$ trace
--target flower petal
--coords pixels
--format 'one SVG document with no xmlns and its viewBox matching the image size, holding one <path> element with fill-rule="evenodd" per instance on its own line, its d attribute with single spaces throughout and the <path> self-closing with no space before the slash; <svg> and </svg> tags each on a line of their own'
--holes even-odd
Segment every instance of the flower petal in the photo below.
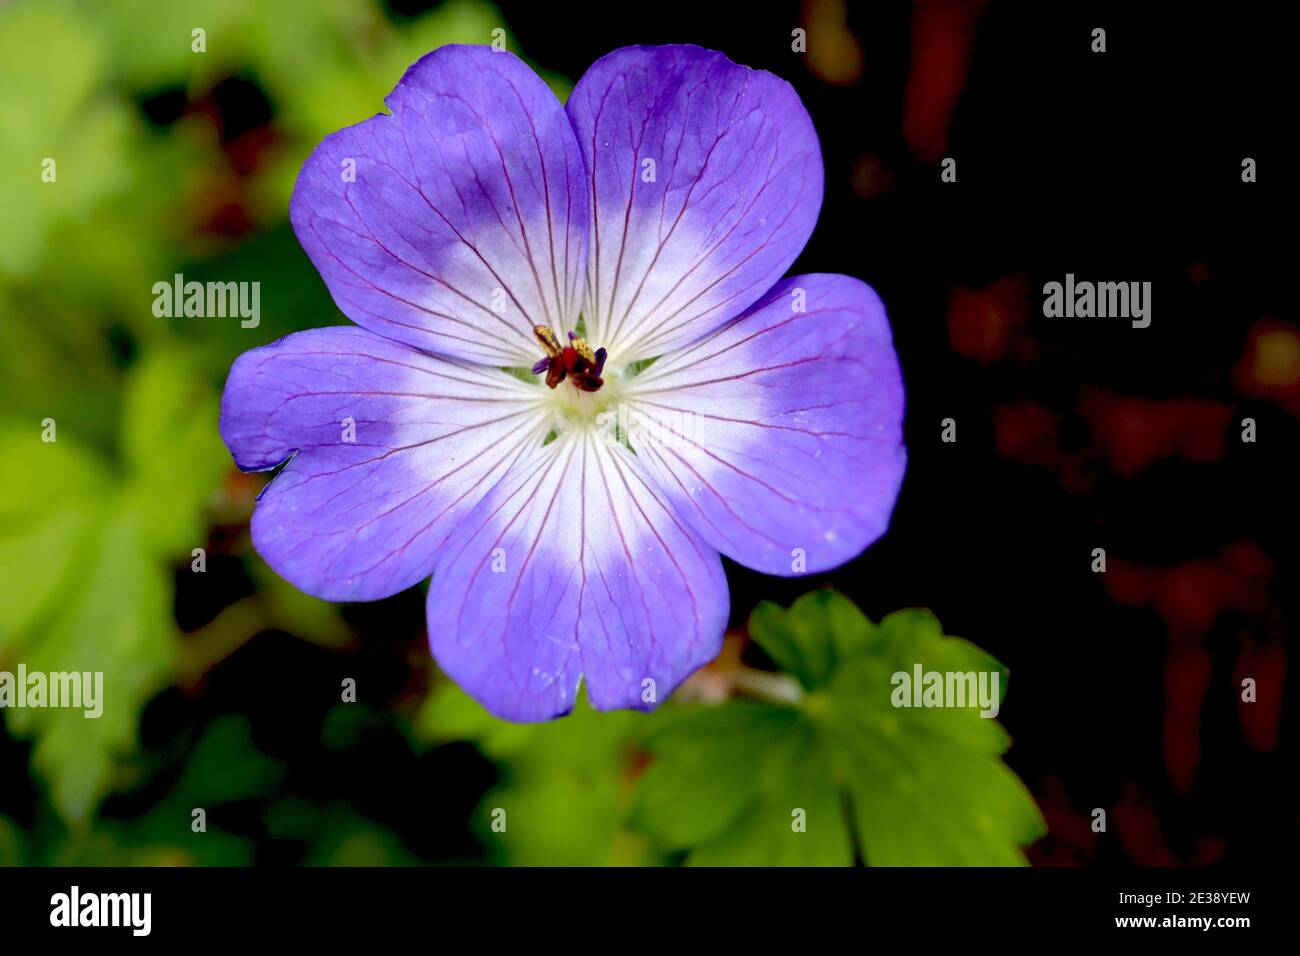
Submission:
<svg viewBox="0 0 1300 956">
<path fill-rule="evenodd" d="M 587 224 L 585 172 L 572 129 L 557 99 L 537 76 L 511 53 L 474 46 L 445 46 L 413 64 L 386 101 L 393 115 L 379 115 L 327 137 L 304 164 L 290 204 L 293 228 L 341 310 L 361 326 L 426 350 L 496 365 L 529 366 L 539 355 L 531 327 L 542 323 L 562 334 L 577 316 L 585 265 Z"/>
<path fill-rule="evenodd" d="M 907 457 L 902 444 L 903 388 L 884 308 L 876 294 L 861 281 L 840 275 L 805 275 L 783 280 L 746 314 L 680 352 L 666 356 L 624 384 L 630 444 L 658 484 L 707 541 L 737 562 L 772 575 L 821 572 L 851 559 L 885 531 L 900 487 Z"/>
<path fill-rule="evenodd" d="M 223 395 L 220 432 L 242 470 L 267 470 L 293 456 L 261 495 L 252 520 L 252 537 L 259 553 L 280 575 L 305 592 L 330 600 L 370 600 L 393 594 L 430 575 L 438 547 L 460 519 L 530 444 L 539 444 L 545 430 L 534 387 L 495 369 L 437 358 L 355 327 L 334 327 L 301 332 L 242 355 L 233 366 Z"/>
<path fill-rule="evenodd" d="M 771 74 L 736 65 L 723 55 L 694 46 L 626 47 L 602 58 L 581 78 L 566 105 L 591 176 L 591 234 L 584 313 L 590 342 L 607 347 L 618 364 L 655 356 L 693 340 L 746 309 L 783 274 L 802 249 L 813 229 L 822 200 L 823 174 L 819 144 L 809 116 L 791 85 Z"/>
<path fill-rule="evenodd" d="M 463 521 L 442 550 L 427 601 L 432 650 L 441 668 L 493 713 L 511 720 L 545 720 L 571 710 L 580 678 L 585 676 L 588 698 L 595 708 L 650 708 L 667 697 L 685 677 L 719 653 L 728 611 L 728 595 L 719 557 L 668 506 L 632 454 L 602 437 L 570 430 L 511 471 Z"/>
</svg>

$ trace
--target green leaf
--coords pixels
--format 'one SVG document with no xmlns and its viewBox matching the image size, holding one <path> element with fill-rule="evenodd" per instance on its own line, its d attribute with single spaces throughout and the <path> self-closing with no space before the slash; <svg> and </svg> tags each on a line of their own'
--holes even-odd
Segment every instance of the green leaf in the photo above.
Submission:
<svg viewBox="0 0 1300 956">
<path fill-rule="evenodd" d="M 93 544 L 94 524 L 101 510 L 95 499 L 112 489 L 110 476 L 102 464 L 67 437 L 50 443 L 42 441 L 39 421 L 0 425 L 0 579 L 23 584 L 0 589 L 0 661 L 17 659 L 40 621 L 51 611 L 63 589 L 74 586 L 79 554 Z"/>
<path fill-rule="evenodd" d="M 0 427 L 0 575 L 24 586 L 5 589 L 0 601 L 0 664 L 24 664 L 29 672 L 102 673 L 102 715 L 88 718 L 82 709 L 8 708 L 3 715 L 12 733 L 34 738 L 33 765 L 49 783 L 51 800 L 66 820 L 84 825 L 112 783 L 118 761 L 136 750 L 139 713 L 172 673 L 179 641 L 172 613 L 172 567 L 206 542 L 205 504 L 230 461 L 215 432 L 216 398 L 186 352 L 168 349 L 148 353 L 132 368 L 127 384 L 116 469 L 83 448 L 61 420 L 53 442 L 43 442 L 41 422 L 12 422 Z"/>
<path fill-rule="evenodd" d="M 14 867 L 28 864 L 28 842 L 25 832 L 8 817 L 0 814 L 0 867 Z"/>
<path fill-rule="evenodd" d="M 717 707 L 675 711 L 653 738 L 659 757 L 640 778 L 630 815 L 633 826 L 653 834 L 673 850 L 704 844 L 726 832 L 758 798 L 760 784 L 752 769 L 762 764 L 772 740 L 788 737 L 798 720 L 797 712 L 746 701 L 731 701 Z"/>
<path fill-rule="evenodd" d="M 53 803 L 69 821 L 85 822 L 110 784 L 113 760 L 134 750 L 139 714 L 146 702 L 164 685 L 175 652 L 169 576 L 151 557 L 144 544 L 145 534 L 134 514 L 111 514 L 99 527 L 88 550 L 85 572 L 62 597 L 60 606 L 45 632 L 33 641 L 22 658 L 29 672 L 102 672 L 102 715 L 88 718 L 80 709 L 15 709 L 8 713 L 11 728 L 19 735 L 38 737 L 32 760 L 50 784 Z"/>
<path fill-rule="evenodd" d="M 111 477 L 104 464 L 56 427 L 52 441 L 43 441 L 44 426 L 38 421 L 10 421 L 0 422 L 0 506 L 0 531 L 37 524 L 66 504 L 101 495 L 110 487 Z"/>
<path fill-rule="evenodd" d="M 209 723 L 195 739 L 181 738 L 142 761 L 141 765 L 153 763 L 154 784 L 142 789 L 155 789 L 158 782 L 175 778 L 173 789 L 147 811 L 130 819 L 111 818 L 97 820 L 94 828 L 65 828 L 56 821 L 45 821 L 36 828 L 41 833 L 39 856 L 28 860 L 28 865 L 78 866 L 249 866 L 254 862 L 255 842 L 246 835 L 223 828 L 222 823 L 247 817 L 235 808 L 252 801 L 267 807 L 284 779 L 283 765 L 256 749 L 246 717 L 225 714 Z M 205 811 L 205 829 L 195 832 L 195 809 Z M 0 864 L 4 858 L 4 819 L 0 817 Z M 178 747 L 182 739 L 188 746 Z"/>
<path fill-rule="evenodd" d="M 798 679 L 805 692 L 799 704 L 733 700 L 721 705 L 680 710 L 647 738 L 655 761 L 641 779 L 633 799 L 631 823 L 668 850 L 687 851 L 689 863 L 704 865 L 843 865 L 859 858 L 872 865 L 1017 865 L 1025 863 L 1021 849 L 1045 833 L 1043 821 L 1027 790 L 1000 759 L 1011 741 L 994 719 L 980 716 L 980 707 L 896 707 L 896 674 L 915 675 L 913 670 L 986 674 L 986 689 L 997 674 L 999 705 L 1007 674 L 997 661 L 973 645 L 944 635 L 937 620 L 926 611 L 901 611 L 874 625 L 841 594 L 824 591 L 803 596 L 788 611 L 766 602 L 753 611 L 749 634 L 779 666 Z"/>
<path fill-rule="evenodd" d="M 243 716 L 225 715 L 212 720 L 190 750 L 182 773 L 170 798 L 170 803 L 185 809 L 188 830 L 189 808 L 210 806 L 255 798 L 267 793 L 283 779 L 283 765 L 259 751 L 253 740 L 249 722 Z M 236 760 L 240 769 L 238 774 L 229 771 Z"/>
<path fill-rule="evenodd" d="M 84 216 L 98 201 L 124 188 L 129 181 L 128 147 L 134 121 L 125 103 L 109 95 L 96 95 L 108 65 L 102 42 L 75 7 L 56 2 L 21 2 L 0 8 L 0 95 L 7 106 L 0 117 L 0 207 L 6 211 L 6 241 L 0 244 L 0 277 L 29 275 L 46 250 L 48 229 L 62 218 Z M 53 181 L 43 179 L 47 160 L 54 160 Z"/>
<path fill-rule="evenodd" d="M 205 506 L 224 472 L 231 468 L 231 459 L 218 434 L 218 401 L 208 381 L 199 373 L 197 360 L 185 350 L 170 348 L 151 351 L 133 369 L 126 388 L 122 418 L 121 454 L 127 473 L 130 505 L 147 515 L 148 543 L 161 556 L 185 556 L 207 540 Z"/>
<path fill-rule="evenodd" d="M 112 69 L 116 77 L 136 89 L 153 89 L 186 77 L 200 91 L 220 77 L 223 70 L 236 69 L 248 54 L 253 13 L 259 5 L 253 0 L 189 0 L 185 3 L 140 3 L 133 0 L 100 0 L 90 6 L 86 14 L 108 39 L 113 54 Z M 206 53 L 194 53 L 192 31 L 197 28 L 204 29 Z M 307 18 L 316 4 L 291 4 Z"/>
<path fill-rule="evenodd" d="M 547 723 L 515 724 L 497 719 L 452 684 L 443 682 L 432 694 L 416 722 L 417 734 L 433 743 L 469 739 L 501 766 L 502 781 L 486 793 L 475 813 L 475 830 L 495 861 L 517 865 L 584 866 L 656 862 L 641 839 L 630 833 L 624 825 L 626 799 L 638 752 L 635 743 L 654 715 L 625 711 L 603 713 L 592 710 L 581 695 L 569 717 Z"/>
<path fill-rule="evenodd" d="M 773 739 L 761 767 L 755 799 L 729 828 L 714 839 L 699 846 L 688 858 L 690 864 L 704 866 L 846 866 L 854 861 L 853 845 L 840 790 L 836 786 L 832 771 L 809 726 L 795 723 L 784 736 Z"/>
<path fill-rule="evenodd" d="M 265 817 L 266 829 L 272 839 L 279 842 L 289 841 L 303 844 L 306 852 L 301 864 L 312 867 L 329 866 L 415 866 L 422 862 L 405 847 L 396 832 L 356 813 L 354 808 L 343 802 L 322 803 L 295 796 L 285 796 L 269 805 Z"/>
<path fill-rule="evenodd" d="M 789 612 L 770 602 L 760 603 L 750 615 L 749 634 L 783 671 L 797 678 L 806 690 L 813 691 L 829 682 L 845 655 L 851 661 L 865 644 L 871 624 L 852 603 L 836 592 L 827 590 L 804 595 Z"/>
</svg>

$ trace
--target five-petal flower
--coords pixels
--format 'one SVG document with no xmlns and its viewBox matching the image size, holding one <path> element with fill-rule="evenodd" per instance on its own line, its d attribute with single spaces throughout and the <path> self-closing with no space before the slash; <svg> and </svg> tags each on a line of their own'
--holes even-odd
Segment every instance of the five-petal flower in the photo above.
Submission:
<svg viewBox="0 0 1300 956">
<path fill-rule="evenodd" d="M 255 546 L 279 573 L 304 591 L 331 600 L 381 599 L 431 576 L 427 625 L 438 664 L 495 714 L 515 720 L 545 720 L 571 709 L 580 679 L 596 708 L 651 707 L 718 652 L 729 611 L 721 555 L 770 574 L 816 573 L 852 559 L 884 532 L 904 473 L 901 378 L 882 304 L 868 286 L 845 276 L 782 277 L 812 232 L 822 198 L 822 158 L 811 120 L 788 83 L 694 46 L 636 47 L 615 51 L 591 66 L 565 105 L 513 54 L 451 45 L 427 55 L 410 69 L 386 101 L 391 111 L 329 136 L 306 160 L 291 202 L 292 225 L 339 307 L 357 326 L 304 331 L 245 354 L 234 364 L 223 397 L 221 432 L 241 469 L 266 470 L 286 463 L 259 500 L 251 525 Z"/>
</svg>

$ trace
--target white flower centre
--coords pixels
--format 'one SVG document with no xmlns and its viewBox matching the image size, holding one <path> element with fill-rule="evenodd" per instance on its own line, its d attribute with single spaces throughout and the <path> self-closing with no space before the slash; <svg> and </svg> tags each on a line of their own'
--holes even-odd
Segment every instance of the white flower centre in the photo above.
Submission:
<svg viewBox="0 0 1300 956">
<path fill-rule="evenodd" d="M 576 428 L 590 429 L 598 431 L 613 430 L 617 422 L 622 393 L 621 384 L 623 370 L 607 367 L 604 373 L 602 387 L 596 391 L 584 391 L 567 379 L 552 390 L 539 382 L 540 401 L 547 413 L 553 429 L 560 432 Z"/>
</svg>

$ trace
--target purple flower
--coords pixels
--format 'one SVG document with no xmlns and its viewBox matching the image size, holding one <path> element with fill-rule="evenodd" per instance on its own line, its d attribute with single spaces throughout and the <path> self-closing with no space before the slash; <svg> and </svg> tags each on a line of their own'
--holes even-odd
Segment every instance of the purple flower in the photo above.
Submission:
<svg viewBox="0 0 1300 956">
<path fill-rule="evenodd" d="M 341 310 L 359 326 L 307 330 L 241 356 L 233 366 L 222 401 L 221 432 L 240 469 L 267 470 L 289 461 L 267 487 L 251 520 L 254 544 L 271 566 L 303 591 L 332 601 L 381 599 L 432 576 L 427 605 L 431 648 L 440 666 L 493 713 L 514 720 L 545 720 L 571 710 L 580 679 L 596 708 L 649 708 L 719 652 L 730 604 L 720 556 L 776 576 L 820 572 L 853 558 L 884 532 L 904 473 L 901 378 L 883 307 L 871 288 L 848 276 L 817 274 L 781 279 L 814 229 L 824 189 L 820 150 L 810 118 L 788 83 L 694 46 L 636 47 L 615 51 L 591 66 L 564 107 L 520 59 L 485 47 L 447 46 L 415 63 L 386 101 L 391 111 L 327 137 L 304 164 L 291 203 L 292 226 Z"/>
</svg>

